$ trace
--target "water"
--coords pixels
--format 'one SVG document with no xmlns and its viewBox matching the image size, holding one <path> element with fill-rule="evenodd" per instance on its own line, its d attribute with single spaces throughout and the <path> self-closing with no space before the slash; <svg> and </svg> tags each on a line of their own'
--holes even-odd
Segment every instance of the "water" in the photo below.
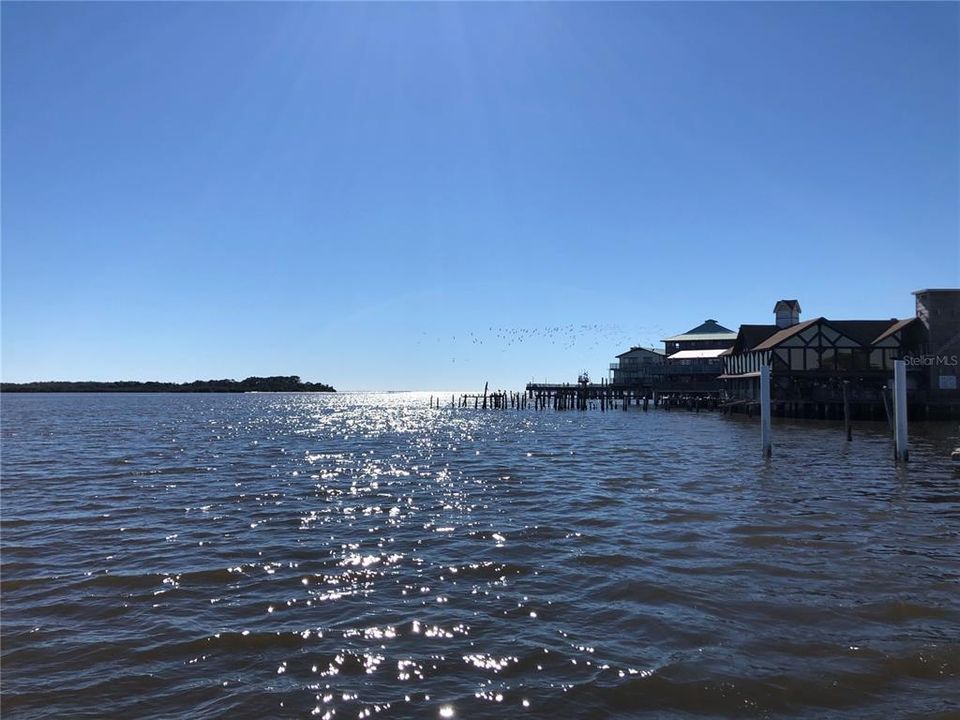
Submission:
<svg viewBox="0 0 960 720">
<path fill-rule="evenodd" d="M 775 423 L 773 461 L 760 460 L 757 421 L 706 413 L 429 410 L 425 394 L 344 394 L 336 395 L 6 395 L 2 401 L 2 685 L 4 718 L 515 717 L 948 717 L 960 707 L 960 482 L 948 454 L 960 442 L 956 425 L 914 425 L 910 466 L 894 467 L 889 435 L 882 426 L 857 425 L 854 443 L 846 443 L 839 425 Z"/>
</svg>

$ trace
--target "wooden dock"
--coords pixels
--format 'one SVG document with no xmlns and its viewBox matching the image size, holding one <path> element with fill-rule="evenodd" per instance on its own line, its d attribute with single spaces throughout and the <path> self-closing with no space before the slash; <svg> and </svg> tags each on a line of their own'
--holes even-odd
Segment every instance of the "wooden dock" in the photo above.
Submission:
<svg viewBox="0 0 960 720">
<path fill-rule="evenodd" d="M 676 387 L 652 387 L 601 382 L 597 383 L 529 383 L 523 391 L 489 390 L 488 385 L 482 393 L 464 393 L 447 396 L 446 400 L 439 396 L 430 396 L 430 407 L 470 408 L 480 410 L 597 410 L 601 411 L 626 410 L 632 406 L 646 410 L 652 407 L 665 410 L 684 409 L 695 412 L 716 410 L 724 414 L 744 414 L 749 417 L 761 414 L 759 399 L 730 398 L 722 391 L 691 391 Z M 771 401 L 771 416 L 824 420 L 868 420 L 892 422 L 892 402 L 888 390 L 877 392 L 851 392 L 848 398 L 827 396 L 808 399 L 773 397 Z M 919 420 L 945 420 L 960 418 L 960 408 L 954 403 L 935 404 L 911 397 L 908 407 L 909 418 Z"/>
<path fill-rule="evenodd" d="M 587 410 L 596 409 L 601 411 L 627 409 L 631 406 L 641 407 L 646 411 L 650 405 L 667 409 L 681 407 L 696 411 L 714 409 L 719 406 L 719 392 L 690 392 L 680 388 L 654 388 L 629 384 L 616 384 L 603 382 L 567 384 L 531 383 L 526 386 L 526 395 L 538 409 L 551 408 L 557 410 Z"/>
<path fill-rule="evenodd" d="M 490 390 L 487 385 L 482 393 L 466 393 L 451 396 L 448 404 L 439 397 L 430 396 L 430 406 L 440 408 L 445 404 L 449 407 L 460 408 L 507 410 L 577 410 L 581 411 L 596 410 L 603 412 L 615 410 L 626 410 L 633 405 L 647 411 L 650 406 L 663 409 L 684 408 L 695 412 L 718 409 L 722 404 L 719 392 L 691 392 L 674 388 L 657 390 L 632 384 L 592 383 L 529 383 L 523 391 Z"/>
</svg>

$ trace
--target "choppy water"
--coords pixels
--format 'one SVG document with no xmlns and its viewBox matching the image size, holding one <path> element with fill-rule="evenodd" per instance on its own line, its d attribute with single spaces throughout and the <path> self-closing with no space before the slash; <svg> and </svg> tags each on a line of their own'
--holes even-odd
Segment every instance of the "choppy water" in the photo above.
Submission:
<svg viewBox="0 0 960 720">
<path fill-rule="evenodd" d="M 895 468 L 888 435 L 881 426 L 858 426 L 850 444 L 836 425 L 777 423 L 773 461 L 760 460 L 757 422 L 705 413 L 429 410 L 425 394 L 7 396 L 2 400 L 2 708 L 4 718 L 515 717 L 949 717 L 960 705 L 960 481 L 947 456 L 960 439 L 956 425 L 914 426 L 910 466 Z"/>
</svg>

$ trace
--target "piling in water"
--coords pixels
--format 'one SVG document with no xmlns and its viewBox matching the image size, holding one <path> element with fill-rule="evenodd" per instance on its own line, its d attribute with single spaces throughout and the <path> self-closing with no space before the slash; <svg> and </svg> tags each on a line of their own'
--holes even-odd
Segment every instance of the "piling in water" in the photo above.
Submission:
<svg viewBox="0 0 960 720">
<path fill-rule="evenodd" d="M 895 426 L 895 453 L 897 462 L 908 462 L 909 456 L 907 426 L 907 397 L 905 360 L 894 360 L 894 404 Z"/>
<path fill-rule="evenodd" d="M 770 406 L 771 402 L 770 393 L 770 366 L 764 363 L 760 368 L 761 437 L 762 455 L 765 459 L 771 457 L 772 452 L 770 414 Z"/>
<path fill-rule="evenodd" d="M 852 441 L 852 429 L 851 414 L 849 398 L 849 381 L 845 380 L 844 379 L 842 388 L 844 421 L 846 437 L 847 441 Z"/>
</svg>

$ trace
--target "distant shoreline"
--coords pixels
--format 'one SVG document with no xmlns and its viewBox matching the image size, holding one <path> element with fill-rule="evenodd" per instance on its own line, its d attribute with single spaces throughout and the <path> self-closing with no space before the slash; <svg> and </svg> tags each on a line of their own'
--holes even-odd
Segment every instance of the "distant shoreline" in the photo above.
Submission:
<svg viewBox="0 0 960 720">
<path fill-rule="evenodd" d="M 191 382 L 179 383 L 152 381 L 116 381 L 110 382 L 88 381 L 42 381 L 23 383 L 0 383 L 0 393 L 218 393 L 275 392 L 337 392 L 332 386 L 322 383 L 302 382 L 299 376 L 272 376 L 270 377 L 249 377 L 241 381 L 231 379 L 209 380 L 196 380 Z"/>
</svg>

